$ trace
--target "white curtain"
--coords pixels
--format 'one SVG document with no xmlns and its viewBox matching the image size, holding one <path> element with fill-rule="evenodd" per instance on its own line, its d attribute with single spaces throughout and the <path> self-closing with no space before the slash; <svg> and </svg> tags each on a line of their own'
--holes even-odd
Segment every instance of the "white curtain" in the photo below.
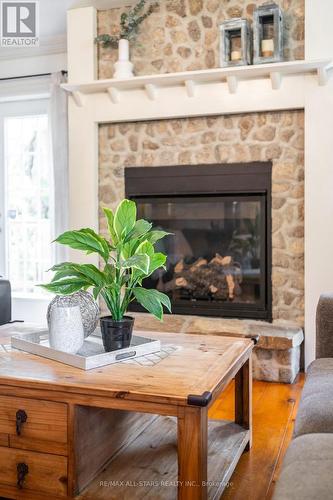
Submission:
<svg viewBox="0 0 333 500">
<path fill-rule="evenodd" d="M 51 85 L 49 113 L 49 117 L 51 141 L 51 149 L 53 168 L 54 198 L 54 237 L 56 237 L 68 229 L 69 223 L 69 184 L 68 161 L 68 120 L 67 93 L 59 86 L 66 81 L 66 77 L 62 72 L 58 72 L 51 75 Z M 68 260 L 68 253 L 67 248 L 62 245 L 54 245 L 54 260 L 56 264 Z"/>
</svg>

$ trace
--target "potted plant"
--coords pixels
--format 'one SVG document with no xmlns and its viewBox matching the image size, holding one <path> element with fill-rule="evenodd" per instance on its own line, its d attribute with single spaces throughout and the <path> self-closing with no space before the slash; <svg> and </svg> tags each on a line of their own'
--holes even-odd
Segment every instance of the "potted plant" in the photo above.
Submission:
<svg viewBox="0 0 333 500">
<path fill-rule="evenodd" d="M 82 229 L 63 233 L 55 241 L 71 248 L 84 251 L 86 254 L 97 253 L 103 261 L 101 269 L 91 264 L 78 264 L 71 262 L 65 262 L 54 266 L 51 270 L 55 272 L 52 282 L 40 286 L 51 292 L 61 295 L 69 295 L 78 291 L 91 289 L 95 300 L 102 296 L 111 315 L 101 318 L 100 322 L 104 347 L 107 352 L 129 346 L 131 341 L 134 319 L 126 315 L 129 304 L 135 299 L 149 312 L 159 319 L 163 320 L 163 305 L 171 312 L 170 300 L 168 296 L 154 289 L 145 289 L 142 285 L 142 281 L 156 270 L 165 266 L 166 255 L 155 251 L 154 246 L 158 240 L 162 239 L 169 233 L 152 229 L 152 224 L 142 219 L 136 221 L 137 215 L 136 203 L 126 199 L 119 204 L 114 214 L 109 208 L 103 208 L 107 221 L 110 239 L 106 239 L 91 229 Z"/>
<path fill-rule="evenodd" d="M 133 77 L 133 65 L 129 59 L 129 41 L 133 39 L 137 35 L 139 27 L 145 19 L 151 15 L 158 4 L 157 2 L 151 3 L 145 13 L 144 10 L 147 0 L 140 0 L 134 7 L 127 12 L 122 13 L 120 20 L 120 31 L 118 35 L 103 34 L 96 37 L 95 39 L 96 43 L 101 43 L 103 47 L 119 47 L 119 51 L 118 60 L 115 64 L 115 72 L 114 77 L 119 79 L 124 78 L 129 78 Z"/>
</svg>

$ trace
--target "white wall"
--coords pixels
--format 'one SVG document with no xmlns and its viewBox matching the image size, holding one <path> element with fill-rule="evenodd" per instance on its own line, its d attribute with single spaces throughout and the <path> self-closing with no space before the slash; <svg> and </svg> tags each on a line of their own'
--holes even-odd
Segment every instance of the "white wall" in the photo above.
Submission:
<svg viewBox="0 0 333 500">
<path fill-rule="evenodd" d="M 24 75 L 42 74 L 46 73 L 55 72 L 67 69 L 67 53 L 60 53 L 58 54 L 41 55 L 33 57 L 27 57 L 7 59 L 0 59 L 0 78 L 5 78 L 18 77 Z"/>
<path fill-rule="evenodd" d="M 333 292 L 333 139 L 333 77 L 326 87 L 314 87 L 307 91 L 305 111 L 305 326 L 305 356 L 307 365 L 315 358 L 315 322 L 316 306 L 321 292 Z M 332 0 L 305 0 L 305 53 L 307 59 L 316 59 L 326 57 L 333 58 L 333 4 Z"/>
</svg>

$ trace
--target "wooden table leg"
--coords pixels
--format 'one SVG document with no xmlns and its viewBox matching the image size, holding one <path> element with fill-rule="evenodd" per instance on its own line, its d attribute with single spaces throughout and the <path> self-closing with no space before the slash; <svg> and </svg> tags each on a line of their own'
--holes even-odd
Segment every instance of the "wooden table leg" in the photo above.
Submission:
<svg viewBox="0 0 333 500">
<path fill-rule="evenodd" d="M 250 431 L 250 438 L 246 450 L 250 450 L 252 443 L 252 362 L 250 357 L 238 372 L 235 378 L 235 422 L 239 425 Z"/>
<path fill-rule="evenodd" d="M 207 452 L 208 438 L 207 433 L 208 425 L 207 408 L 191 407 L 182 407 L 178 416 L 178 500 L 207 500 Z"/>
</svg>

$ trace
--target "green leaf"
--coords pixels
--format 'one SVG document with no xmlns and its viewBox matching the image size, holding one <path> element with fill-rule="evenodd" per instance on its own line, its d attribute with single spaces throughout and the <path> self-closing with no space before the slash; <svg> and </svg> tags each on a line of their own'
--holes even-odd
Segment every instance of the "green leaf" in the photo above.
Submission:
<svg viewBox="0 0 333 500">
<path fill-rule="evenodd" d="M 150 257 L 154 255 L 154 248 L 152 244 L 147 240 L 144 240 L 138 247 L 135 252 L 135 254 L 142 254 L 147 255 Z"/>
<path fill-rule="evenodd" d="M 94 284 L 96 284 L 100 286 L 103 286 L 105 278 L 104 277 L 103 273 L 95 266 L 91 264 L 85 264 L 81 265 L 78 265 L 78 271 L 84 276 L 88 279 Z"/>
<path fill-rule="evenodd" d="M 127 242 L 122 245 L 121 255 L 123 259 L 127 259 L 133 255 L 134 255 L 136 249 L 140 243 L 140 240 L 136 239 L 131 239 L 131 240 Z"/>
<path fill-rule="evenodd" d="M 171 304 L 170 299 L 167 295 L 157 290 L 151 290 L 157 299 L 167 308 L 170 313 L 172 312 L 171 308 Z"/>
<path fill-rule="evenodd" d="M 114 229 L 119 241 L 120 240 L 126 237 L 130 231 L 134 228 L 136 220 L 136 205 L 133 201 L 125 199 L 118 206 L 114 218 Z"/>
<path fill-rule="evenodd" d="M 37 285 L 53 293 L 60 295 L 70 295 L 83 289 L 86 289 L 90 287 L 90 283 L 82 279 L 78 278 L 69 278 L 65 279 L 45 285 Z"/>
<path fill-rule="evenodd" d="M 107 48 L 109 47 L 118 48 L 119 36 L 112 36 L 108 34 L 103 34 L 96 37 L 95 38 L 95 43 L 102 43 L 103 47 Z"/>
<path fill-rule="evenodd" d="M 103 287 L 94 287 L 93 290 L 93 296 L 96 301 L 98 297 L 101 292 Z"/>
<path fill-rule="evenodd" d="M 100 286 L 104 284 L 104 276 L 102 272 L 95 266 L 91 264 L 77 264 L 69 262 L 65 262 L 54 266 L 50 271 L 55 271 L 55 275 L 52 280 L 52 282 L 58 281 L 64 277 L 75 277 L 88 280 L 91 285 L 95 285 Z"/>
<path fill-rule="evenodd" d="M 125 239 L 127 240 L 135 238 L 139 238 L 143 236 L 151 230 L 152 226 L 152 224 L 145 220 L 141 219 L 137 221 L 136 221 L 135 225 L 131 232 L 129 233 L 127 238 Z"/>
<path fill-rule="evenodd" d="M 130 273 L 126 273 L 128 274 L 123 274 L 121 280 L 121 286 L 125 286 L 124 285 L 128 284 L 131 278 Z"/>
<path fill-rule="evenodd" d="M 160 301 L 156 298 L 154 294 L 152 294 L 153 290 L 149 290 L 142 288 L 133 288 L 133 292 L 136 299 L 146 310 L 152 314 L 158 319 L 162 322 L 163 316 L 163 309 Z"/>
<path fill-rule="evenodd" d="M 166 255 L 162 253 L 155 253 L 154 255 L 150 257 L 150 264 L 149 268 L 148 275 L 149 276 L 156 270 L 161 267 L 164 267 L 166 260 Z"/>
<path fill-rule="evenodd" d="M 104 289 L 100 292 L 110 312 L 114 319 L 116 319 L 117 313 L 117 308 L 115 302 L 115 298 L 114 289 L 111 287 L 106 288 L 108 289 L 102 288 Z"/>
<path fill-rule="evenodd" d="M 112 241 L 114 245 L 117 245 L 118 241 L 118 239 L 114 229 L 114 215 L 112 210 L 106 207 L 102 209 L 107 219 L 108 228 Z"/>
<path fill-rule="evenodd" d="M 92 230 L 88 228 L 84 229 L 65 232 L 56 239 L 55 242 L 68 246 L 71 248 L 85 251 L 87 254 L 92 253 L 97 253 L 102 256 L 105 261 L 107 262 L 109 258 L 110 250 L 107 241 Z"/>
<path fill-rule="evenodd" d="M 173 234 L 160 230 L 154 230 L 147 233 L 146 238 L 150 243 L 154 244 L 161 239 L 171 234 Z"/>
<path fill-rule="evenodd" d="M 133 268 L 139 270 L 145 274 L 147 274 L 148 270 L 149 270 L 150 260 L 148 255 L 139 254 L 131 257 L 125 261 L 122 262 L 121 266 L 125 269 Z"/>
<path fill-rule="evenodd" d="M 116 271 L 115 267 L 110 264 L 106 264 L 104 268 L 105 282 L 108 284 L 112 283 L 114 280 L 116 275 Z"/>
<path fill-rule="evenodd" d="M 163 304 L 171 313 L 171 305 L 170 300 L 168 296 L 156 290 L 151 289 L 139 288 L 134 288 L 133 292 L 136 299 L 142 306 L 157 318 L 162 321 L 163 317 Z"/>
<path fill-rule="evenodd" d="M 63 278 L 67 278 L 71 277 L 82 278 L 82 275 L 79 273 L 75 271 L 70 271 L 69 269 L 66 269 L 62 270 L 56 271 L 51 281 L 51 282 L 55 282 L 58 281 Z"/>
</svg>

